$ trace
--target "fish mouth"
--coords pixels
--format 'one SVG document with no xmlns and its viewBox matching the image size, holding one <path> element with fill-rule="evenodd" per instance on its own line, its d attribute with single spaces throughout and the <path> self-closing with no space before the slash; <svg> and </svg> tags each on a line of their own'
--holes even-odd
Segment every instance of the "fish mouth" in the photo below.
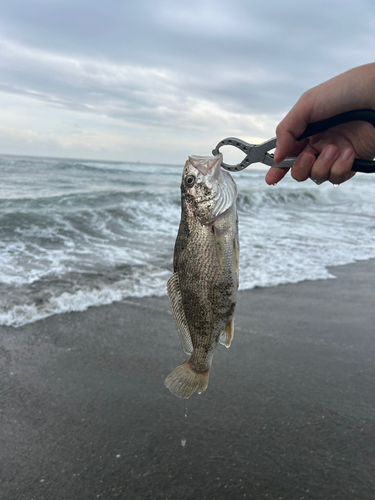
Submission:
<svg viewBox="0 0 375 500">
<path fill-rule="evenodd" d="M 221 153 L 213 157 L 193 155 L 195 156 L 189 156 L 189 161 L 202 175 L 207 176 L 210 172 L 214 176 L 217 171 L 219 171 L 222 163 L 223 157 Z"/>
</svg>

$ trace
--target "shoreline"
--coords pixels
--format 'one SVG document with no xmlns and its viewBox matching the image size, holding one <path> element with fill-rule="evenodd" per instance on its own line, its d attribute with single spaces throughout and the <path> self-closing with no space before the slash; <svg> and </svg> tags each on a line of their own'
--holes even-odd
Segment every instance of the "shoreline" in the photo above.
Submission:
<svg viewBox="0 0 375 500">
<path fill-rule="evenodd" d="M 0 471 L 0 490 L 4 498 L 64 500 L 68 498 L 184 499 L 261 498 L 290 500 L 304 496 L 311 499 L 363 499 L 375 496 L 373 472 L 375 465 L 375 307 L 375 259 L 329 268 L 337 279 L 318 280 L 240 291 L 236 311 L 234 340 L 230 349 L 217 346 L 207 391 L 186 401 L 174 397 L 163 385 L 164 378 L 186 358 L 181 349 L 166 296 L 134 298 L 77 312 L 59 314 L 19 327 L 0 327 Z"/>
<path fill-rule="evenodd" d="M 58 312 L 53 312 L 46 315 L 42 315 L 36 319 L 32 319 L 32 320 L 22 324 L 0 324 L 0 328 L 5 327 L 15 328 L 16 329 L 42 321 L 55 316 L 63 314 L 78 313 L 84 312 L 92 308 L 96 308 L 121 303 L 126 303 L 133 304 L 143 300 L 167 297 L 166 290 L 164 294 L 160 294 L 140 296 L 135 296 L 131 295 L 127 296 L 122 299 L 115 299 L 111 302 L 88 305 L 83 310 L 81 305 L 75 310 L 62 310 Z M 238 293 L 240 294 L 249 292 L 252 290 L 265 288 L 268 289 L 280 286 L 293 285 L 305 282 L 323 281 L 335 278 L 333 271 L 337 268 L 348 266 L 358 263 L 375 261 L 375 258 L 371 259 L 367 259 L 359 260 L 345 264 L 334 266 L 328 266 L 325 268 L 330 275 L 325 278 L 307 278 L 296 282 L 280 283 L 272 285 L 268 285 L 264 286 L 258 285 L 252 288 L 243 289 L 239 289 Z"/>
</svg>

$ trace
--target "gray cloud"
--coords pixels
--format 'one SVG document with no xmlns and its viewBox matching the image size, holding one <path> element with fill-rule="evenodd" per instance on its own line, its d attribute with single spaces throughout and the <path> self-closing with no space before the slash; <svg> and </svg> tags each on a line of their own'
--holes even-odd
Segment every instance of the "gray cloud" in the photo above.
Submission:
<svg viewBox="0 0 375 500">
<path fill-rule="evenodd" d="M 269 117 L 270 123 L 283 115 L 305 89 L 353 66 L 373 60 L 375 40 L 375 6 L 372 1 L 322 0 L 301 2 L 292 0 L 255 2 L 239 1 L 193 1 L 188 4 L 173 0 L 125 2 L 121 1 L 104 2 L 97 0 L 56 1 L 44 0 L 4 2 L 0 24 L 0 62 L 1 72 L 0 89 L 3 93 L 22 96 L 39 101 L 56 110 L 62 109 L 115 120 L 119 128 L 133 126 L 134 131 L 144 129 L 157 137 L 161 129 L 167 132 L 181 130 L 181 141 L 188 134 L 197 134 L 208 128 L 225 135 L 228 127 L 240 133 L 244 126 L 243 134 L 257 136 L 272 132 L 264 124 L 264 117 Z M 73 117 L 71 122 L 80 122 Z"/>
</svg>

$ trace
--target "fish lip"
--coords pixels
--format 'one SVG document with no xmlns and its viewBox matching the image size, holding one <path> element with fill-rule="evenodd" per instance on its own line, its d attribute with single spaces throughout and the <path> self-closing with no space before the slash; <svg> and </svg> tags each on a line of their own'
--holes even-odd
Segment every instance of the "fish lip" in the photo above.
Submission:
<svg viewBox="0 0 375 500">
<path fill-rule="evenodd" d="M 194 155 L 189 156 L 189 161 L 192 166 L 196 169 L 204 176 L 211 175 L 209 176 L 215 177 L 215 173 L 217 176 L 217 172 L 220 171 L 223 158 L 223 156 L 220 152 L 218 155 L 211 157 L 204 156 Z"/>
</svg>

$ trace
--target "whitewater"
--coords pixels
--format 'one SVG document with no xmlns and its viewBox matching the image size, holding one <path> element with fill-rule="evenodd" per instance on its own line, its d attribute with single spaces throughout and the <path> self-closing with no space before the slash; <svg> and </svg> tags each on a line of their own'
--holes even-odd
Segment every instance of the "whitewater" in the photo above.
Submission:
<svg viewBox="0 0 375 500">
<path fill-rule="evenodd" d="M 180 219 L 180 184 L 184 158 L 179 165 L 167 165 L 8 156 L 0 156 L 0 324 L 17 327 L 53 315 L 112 303 L 126 298 L 166 294 L 165 284 L 172 271 L 173 248 Z M 318 186 L 310 181 L 298 184 L 288 176 L 277 186 L 267 186 L 264 181 L 265 169 L 252 167 L 232 175 L 238 187 L 238 205 L 240 244 L 240 290 L 310 280 L 335 278 L 328 267 L 375 258 L 375 175 L 357 174 L 353 179 L 337 188 L 328 183 Z"/>
</svg>

